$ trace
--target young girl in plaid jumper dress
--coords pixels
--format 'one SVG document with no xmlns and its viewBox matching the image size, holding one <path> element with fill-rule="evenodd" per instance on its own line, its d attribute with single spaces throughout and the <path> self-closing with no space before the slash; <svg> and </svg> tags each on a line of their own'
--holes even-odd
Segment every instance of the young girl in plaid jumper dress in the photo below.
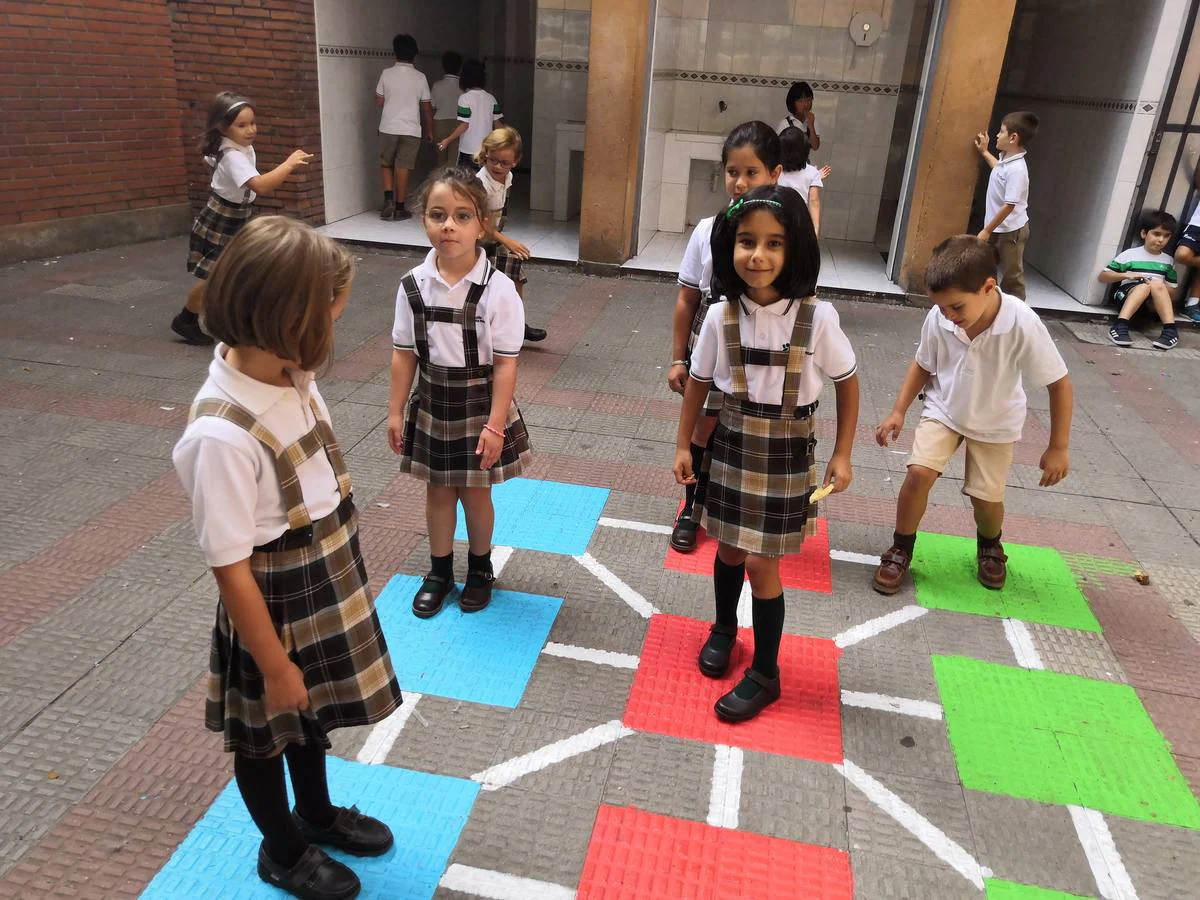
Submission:
<svg viewBox="0 0 1200 900">
<path fill-rule="evenodd" d="M 683 395 L 692 351 L 713 295 L 710 284 L 712 275 L 711 236 L 716 216 L 712 216 L 698 222 L 687 245 L 678 276 L 679 288 L 673 319 L 672 361 L 668 374 L 668 387 Z M 760 120 L 738 124 L 727 137 L 721 150 L 725 188 L 731 203 L 751 189 L 775 183 L 782 172 L 780 140 L 774 130 Z M 703 483 L 702 462 L 714 429 L 721 402 L 720 391 L 713 389 L 706 400 L 690 442 L 693 464 L 700 480 L 686 485 L 684 503 L 673 528 L 669 544 L 678 552 L 689 553 L 696 548 L 699 517 L 695 507 L 703 505 Z"/>
<path fill-rule="evenodd" d="M 784 623 L 784 599 L 779 573 L 780 556 L 799 552 L 803 541 L 816 527 L 815 411 L 824 376 L 836 382 L 837 439 L 822 482 L 840 493 L 851 481 L 851 450 L 857 420 L 859 396 L 855 356 L 832 305 L 814 298 L 821 254 L 804 200 L 791 188 L 769 186 L 749 191 L 716 220 L 712 240 L 714 288 L 728 298 L 711 305 L 694 348 L 678 431 L 674 473 L 679 484 L 692 483 L 696 477 L 689 440 L 708 391 L 715 385 L 725 395 L 706 461 L 708 478 L 701 523 L 719 545 L 714 567 L 715 621 L 697 659 L 701 673 L 714 678 L 724 677 L 736 645 L 738 597 L 748 572 L 753 596 L 754 659 L 739 683 L 715 703 L 717 716 L 731 722 L 750 720 L 781 695 L 777 661 Z"/>
<path fill-rule="evenodd" d="M 491 486 L 519 475 L 531 460 L 529 437 L 514 399 L 518 358 L 524 335 L 524 310 L 512 280 L 490 264 L 479 243 L 485 233 L 487 202 L 483 187 L 467 170 L 444 167 L 429 178 L 418 194 L 419 209 L 432 249 L 422 264 L 404 276 L 397 294 L 387 432 L 392 451 L 401 455 L 400 469 L 426 482 L 426 515 L 432 566 L 413 600 L 413 614 L 424 619 L 437 614 L 454 586 L 453 545 L 458 502 L 463 504 L 469 543 L 467 576 L 459 602 L 463 613 L 481 611 L 490 601 L 494 577 L 490 554 L 494 520 Z"/>
<path fill-rule="evenodd" d="M 188 344 L 209 345 L 214 342 L 200 327 L 198 319 L 202 309 L 204 280 L 224 247 L 252 215 L 252 202 L 258 194 L 269 195 L 279 188 L 298 166 L 307 165 L 313 155 L 301 150 L 294 151 L 284 163 L 265 175 L 259 174 L 253 144 L 257 131 L 254 106 L 248 99 L 233 92 L 223 91 L 214 98 L 209 110 L 205 134 L 200 148 L 206 162 L 213 170 L 207 204 L 193 223 L 186 269 L 201 280 L 189 293 L 185 306 L 172 322 L 171 329 Z"/>
<path fill-rule="evenodd" d="M 332 806 L 324 767 L 330 729 L 379 723 L 397 709 L 402 699 L 375 611 L 360 550 L 350 480 L 323 401 L 310 373 L 329 359 L 335 322 L 346 305 L 352 277 L 351 257 L 333 243 L 295 220 L 270 215 L 250 222 L 229 245 L 211 273 L 205 300 L 207 321 L 219 343 L 205 383 L 192 406 L 189 425 L 174 451 L 174 464 L 192 500 L 196 532 L 221 594 L 212 641 L 206 726 L 224 734 L 225 749 L 234 753 L 235 782 L 263 839 L 258 855 L 258 876 L 295 896 L 333 900 L 357 895 L 360 886 L 355 873 L 314 846 L 324 844 L 354 855 L 381 855 L 392 846 L 388 826 L 351 808 Z M 285 757 L 296 800 L 295 812 L 289 809 L 284 782 Z"/>
</svg>

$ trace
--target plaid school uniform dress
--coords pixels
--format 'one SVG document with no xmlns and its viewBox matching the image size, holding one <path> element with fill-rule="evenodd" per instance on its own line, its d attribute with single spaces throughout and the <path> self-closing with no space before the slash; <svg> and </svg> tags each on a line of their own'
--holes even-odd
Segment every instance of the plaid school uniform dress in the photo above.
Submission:
<svg viewBox="0 0 1200 900">
<path fill-rule="evenodd" d="M 302 672 L 310 701 L 310 711 L 273 713 L 267 711 L 263 675 L 234 630 L 223 603 L 219 602 L 210 655 L 210 674 L 205 719 L 208 729 L 223 733 L 225 749 L 261 759 L 272 756 L 288 744 L 317 739 L 328 749 L 331 745 L 326 733 L 334 728 L 379 723 L 401 705 L 402 698 L 372 598 L 357 536 L 357 516 L 345 463 L 329 423 L 322 418 L 314 398 L 309 401 L 317 424 L 303 437 L 286 448 L 245 409 L 229 401 L 202 399 L 195 403 L 189 417 L 219 416 L 245 430 L 272 453 L 283 498 L 288 505 L 289 530 L 268 544 L 254 548 L 249 562 L 285 651 Z M 337 480 L 342 501 L 335 511 L 313 523 L 304 502 L 296 467 L 319 452 L 326 453 Z"/>
<path fill-rule="evenodd" d="M 680 280 L 680 284 L 700 292 L 701 297 L 691 323 L 687 349 L 687 358 L 690 368 L 690 358 L 708 311 L 714 301 L 711 288 L 711 260 L 707 265 L 709 276 L 709 284 L 693 284 Z M 724 396 L 718 388 L 712 387 L 707 395 L 702 410 L 703 415 L 709 417 L 717 416 L 721 410 Z M 712 253 L 706 244 L 704 252 Z M 711 234 L 711 224 L 709 228 Z"/>
<path fill-rule="evenodd" d="M 250 199 L 251 190 L 245 188 L 242 203 L 232 203 L 212 190 L 206 205 L 194 221 L 190 234 L 187 270 L 198 278 L 206 279 L 225 245 L 229 242 L 252 215 L 253 205 Z M 215 171 L 225 150 L 217 152 L 213 167 Z"/>
<path fill-rule="evenodd" d="M 814 413 L 818 404 L 798 405 L 802 372 L 811 335 L 816 298 L 800 300 L 788 351 L 775 351 L 741 347 L 739 301 L 727 303 L 721 327 L 731 370 L 731 390 L 725 397 L 706 459 L 707 481 L 704 497 L 697 495 L 694 515 L 712 538 L 752 554 L 777 557 L 798 552 L 806 536 L 816 534 L 817 506 L 809 501 L 816 484 Z M 782 403 L 776 404 L 755 403 L 749 399 L 745 365 L 785 367 Z"/>
<path fill-rule="evenodd" d="M 526 284 L 528 280 L 523 274 L 523 260 L 510 254 L 507 248 L 498 241 L 491 241 L 482 245 L 490 264 L 497 270 L 508 276 L 516 284 Z M 496 230 L 502 232 L 506 224 L 510 188 L 506 189 L 504 204 L 499 214 Z"/>
<path fill-rule="evenodd" d="M 501 457 L 491 469 L 481 470 L 475 450 L 491 412 L 493 366 L 479 363 L 478 337 L 475 326 L 475 310 L 495 269 L 488 263 L 481 283 L 472 284 L 461 309 L 425 305 L 417 282 L 410 273 L 401 280 L 413 317 L 414 341 L 419 363 L 418 385 L 408 402 L 400 469 L 430 484 L 463 487 L 486 487 L 519 476 L 532 459 L 528 432 L 514 399 L 508 408 Z M 468 364 L 461 368 L 436 365 L 431 360 L 426 322 L 455 323 L 462 333 L 464 357 Z"/>
</svg>

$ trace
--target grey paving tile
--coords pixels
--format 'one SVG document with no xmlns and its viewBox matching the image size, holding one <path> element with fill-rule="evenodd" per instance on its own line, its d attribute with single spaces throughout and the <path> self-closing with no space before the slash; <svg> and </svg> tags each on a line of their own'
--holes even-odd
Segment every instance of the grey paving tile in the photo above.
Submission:
<svg viewBox="0 0 1200 900">
<path fill-rule="evenodd" d="M 1200 832 L 1186 829 L 1138 822 L 1107 815 L 1105 819 L 1132 882 L 1141 900 L 1173 900 L 1192 892 L 1186 886 L 1200 884 Z"/>
<path fill-rule="evenodd" d="M 387 757 L 387 764 L 468 779 L 497 761 L 500 743 L 513 717 L 513 710 L 425 695 L 416 701 L 413 711 Z M 361 739 L 354 751 L 356 755 L 362 744 Z"/>
<path fill-rule="evenodd" d="M 845 757 L 873 774 L 911 776 L 957 784 L 959 780 L 957 767 L 949 745 L 944 722 L 904 715 L 893 712 L 843 705 L 841 718 Z"/>
<path fill-rule="evenodd" d="M 851 851 L 863 850 L 924 866 L 937 866 L 941 863 L 932 850 L 849 783 L 846 789 L 847 817 Z M 931 822 L 969 854 L 974 855 L 975 851 L 971 827 L 961 786 L 947 782 L 906 776 L 881 774 L 867 771 L 882 785 Z"/>
<path fill-rule="evenodd" d="M 615 748 L 611 742 L 518 778 L 511 787 L 543 794 L 570 797 L 583 804 L 600 801 Z M 567 739 L 604 724 L 606 720 L 578 717 L 572 714 L 552 713 L 518 707 L 509 718 L 506 730 L 498 743 L 493 766 L 538 750 L 550 744 Z"/>
<path fill-rule="evenodd" d="M 1007 665 L 1015 664 L 1013 653 L 1004 632 L 1003 620 L 940 610 L 932 610 L 919 620 L 931 653 L 939 655 L 959 655 Z"/>
<path fill-rule="evenodd" d="M 906 859 L 897 859 L 885 853 L 855 848 L 850 853 L 854 876 L 855 900 L 979 900 L 981 894 L 974 886 L 951 868 L 934 864 L 923 864 Z"/>
<path fill-rule="evenodd" d="M 1053 671 L 1100 680 L 1127 683 L 1128 679 L 1123 669 L 1102 635 L 1030 622 L 1028 626 L 1033 637 L 1034 644 L 1045 667 Z"/>
<path fill-rule="evenodd" d="M 746 751 L 744 761 L 739 828 L 758 833 L 844 850 L 848 847 L 845 779 L 828 764 Z"/>
<path fill-rule="evenodd" d="M 697 821 L 706 821 L 710 798 L 715 750 L 710 746 L 660 735 L 639 732 L 621 739 L 616 743 L 602 799 L 604 803 L 619 806 L 632 806 L 659 814 Z M 744 809 L 747 794 L 743 791 Z"/>
<path fill-rule="evenodd" d="M 634 671 L 600 664 L 556 657 L 544 653 L 539 656 L 520 703 L 521 708 L 551 713 L 567 710 L 574 716 L 594 720 L 598 723 L 622 718 L 634 676 Z"/>
</svg>

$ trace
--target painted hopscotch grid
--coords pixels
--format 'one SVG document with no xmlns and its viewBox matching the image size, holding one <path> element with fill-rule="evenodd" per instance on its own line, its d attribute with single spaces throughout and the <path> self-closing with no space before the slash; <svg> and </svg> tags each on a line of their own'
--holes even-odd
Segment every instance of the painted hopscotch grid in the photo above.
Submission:
<svg viewBox="0 0 1200 900">
<path fill-rule="evenodd" d="M 608 489 L 549 481 L 517 478 L 492 487 L 492 495 L 495 511 L 494 545 L 572 556 L 582 555 L 587 549 L 609 495 Z M 454 539 L 467 541 L 465 518 L 460 505 Z"/>
</svg>

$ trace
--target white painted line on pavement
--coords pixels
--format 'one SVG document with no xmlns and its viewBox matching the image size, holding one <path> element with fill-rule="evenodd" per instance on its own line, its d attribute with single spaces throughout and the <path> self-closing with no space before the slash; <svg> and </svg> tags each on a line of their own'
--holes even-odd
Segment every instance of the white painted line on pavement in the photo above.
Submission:
<svg viewBox="0 0 1200 900">
<path fill-rule="evenodd" d="M 607 517 L 599 517 L 597 524 L 603 526 L 669 536 L 673 530 L 672 526 L 660 525 Z"/>
<path fill-rule="evenodd" d="M 910 605 L 901 609 L 853 627 L 835 637 L 834 641 L 839 648 L 845 648 L 877 636 L 893 628 L 926 615 L 929 610 L 920 606 Z"/>
<path fill-rule="evenodd" d="M 514 552 L 514 548 L 505 546 L 496 546 L 492 548 L 491 556 L 494 576 L 498 577 L 505 566 L 511 558 Z"/>
<path fill-rule="evenodd" d="M 368 764 L 382 764 L 408 720 L 415 712 L 415 708 L 422 695 L 414 692 L 404 692 L 402 705 L 387 718 L 372 728 L 356 758 L 358 762 Z"/>
<path fill-rule="evenodd" d="M 744 761 L 744 752 L 740 748 L 723 745 L 715 745 L 716 754 L 714 762 L 711 793 L 707 822 L 710 826 L 737 830 L 739 819 L 741 789 Z"/>
<path fill-rule="evenodd" d="M 575 756 L 580 755 L 634 733 L 631 729 L 625 728 L 620 720 L 613 720 L 491 767 L 471 776 L 472 780 L 480 782 L 484 791 L 492 791 L 509 785 L 525 776 Z"/>
<path fill-rule="evenodd" d="M 573 558 L 595 576 L 636 612 L 644 618 L 649 618 L 660 611 L 639 593 L 624 583 L 621 579 L 588 553 Z"/>
<path fill-rule="evenodd" d="M 830 559 L 839 561 L 867 565 L 874 567 L 879 565 L 880 561 L 880 556 L 847 551 L 834 550 L 830 549 Z"/>
<path fill-rule="evenodd" d="M 841 764 L 833 767 L 881 809 L 923 843 L 940 859 L 949 865 L 981 891 L 985 888 L 983 878 L 992 876 L 992 872 L 978 863 L 969 853 L 927 819 L 873 777 L 848 759 Z"/>
<path fill-rule="evenodd" d="M 753 624 L 752 588 L 748 580 L 744 582 L 739 597 L 737 611 L 738 627 L 751 628 Z"/>
<path fill-rule="evenodd" d="M 636 670 L 640 659 L 633 655 L 563 644 L 552 642 L 548 642 L 541 652 L 547 655 L 610 666 L 618 668 Z"/>
<path fill-rule="evenodd" d="M 439 881 L 439 886 L 446 889 L 497 900 L 574 900 L 577 891 L 564 886 L 494 871 L 457 864 L 450 865 Z"/>
<path fill-rule="evenodd" d="M 878 694 L 843 690 L 841 694 L 842 705 L 899 713 L 903 715 L 925 718 L 940 721 L 943 717 L 942 707 L 937 703 Z"/>
<path fill-rule="evenodd" d="M 1027 669 L 1044 669 L 1044 665 L 1037 650 L 1031 633 L 1025 622 L 1013 619 L 1005 618 L 1003 624 L 1005 635 L 1012 649 L 1017 662 L 1021 666 Z"/>
<path fill-rule="evenodd" d="M 1096 882 L 1100 896 L 1108 900 L 1137 900 L 1137 894 L 1119 853 L 1103 815 L 1099 811 L 1074 805 L 1068 805 L 1073 823 Z"/>
</svg>

